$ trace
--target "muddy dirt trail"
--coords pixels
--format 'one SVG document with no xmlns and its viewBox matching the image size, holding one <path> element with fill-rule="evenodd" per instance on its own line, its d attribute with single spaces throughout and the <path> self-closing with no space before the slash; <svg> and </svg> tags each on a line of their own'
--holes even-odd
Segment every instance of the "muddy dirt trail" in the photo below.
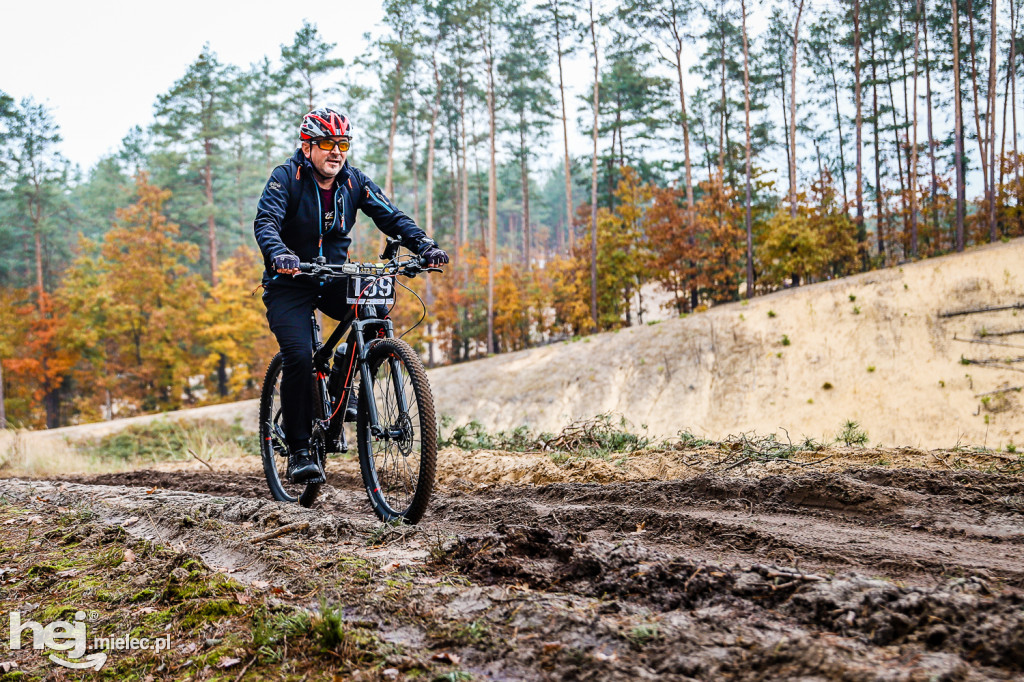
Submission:
<svg viewBox="0 0 1024 682">
<path fill-rule="evenodd" d="M 343 602 L 349 628 L 366 628 L 379 645 L 371 657 L 305 668 L 294 660 L 296 674 L 404 680 L 429 673 L 433 679 L 673 679 L 937 680 L 1024 679 L 1024 477 L 968 470 L 835 466 L 821 472 L 795 465 L 776 470 L 707 472 L 684 479 L 585 483 L 572 480 L 525 487 L 455 477 L 440 484 L 424 522 L 414 527 L 382 527 L 371 514 L 353 461 L 340 461 L 313 510 L 272 502 L 258 472 L 138 471 L 52 481 L 0 480 L 1 499 L 37 514 L 88 507 L 96 516 L 91 523 L 198 558 L 208 571 L 232 577 L 248 593 L 274 600 L 275 608 L 315 608 L 321 598 Z M 274 668 L 255 645 L 242 643 L 233 655 L 253 665 L 241 678 L 289 679 L 287 666 Z M 170 679 L 211 677 L 216 663 L 196 664 L 195 657 L 181 660 Z M 282 526 L 298 529 L 272 540 L 260 536 Z M 147 670 L 160 679 L 156 661 Z"/>
</svg>

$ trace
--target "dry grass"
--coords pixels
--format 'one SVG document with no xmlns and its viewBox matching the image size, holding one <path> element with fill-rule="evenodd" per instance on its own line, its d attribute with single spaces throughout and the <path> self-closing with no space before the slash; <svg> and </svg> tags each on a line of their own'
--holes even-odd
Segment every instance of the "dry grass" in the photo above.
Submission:
<svg viewBox="0 0 1024 682">
<path fill-rule="evenodd" d="M 120 432 L 97 438 L 74 440 L 48 433 L 19 430 L 0 430 L 0 473 L 7 476 L 38 477 L 72 474 L 114 473 L 170 462 L 192 462 L 198 465 L 197 458 L 205 462 L 252 457 L 256 437 L 243 432 L 241 428 L 210 420 L 180 422 L 162 421 L 133 426 Z"/>
</svg>

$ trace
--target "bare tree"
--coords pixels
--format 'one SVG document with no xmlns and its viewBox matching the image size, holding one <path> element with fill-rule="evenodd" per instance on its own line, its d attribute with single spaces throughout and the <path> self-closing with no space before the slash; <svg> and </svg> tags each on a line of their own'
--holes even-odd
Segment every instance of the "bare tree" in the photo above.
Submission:
<svg viewBox="0 0 1024 682">
<path fill-rule="evenodd" d="M 963 252 L 964 245 L 965 186 L 963 160 L 963 140 L 962 99 L 960 71 L 959 22 L 957 0 L 951 0 L 952 8 L 953 33 L 952 38 L 954 90 L 953 94 L 955 113 L 955 143 L 954 160 L 956 172 L 957 195 L 956 204 L 955 247 L 957 252 Z"/>
<path fill-rule="evenodd" d="M 594 60 L 593 111 L 593 141 L 591 203 L 591 310 L 595 332 L 599 327 L 597 303 L 597 259 L 598 255 L 597 194 L 598 138 L 599 110 L 599 56 L 596 37 L 596 18 L 594 14 L 594 5 L 593 0 L 589 0 L 589 9 L 590 29 Z"/>
<path fill-rule="evenodd" d="M 745 217 L 746 239 L 746 295 L 749 299 L 753 294 L 753 282 L 754 278 L 753 263 L 751 177 L 752 173 L 751 162 L 750 94 L 748 38 L 747 34 L 745 0 L 741 0 L 741 20 L 744 57 L 745 154 Z"/>
<path fill-rule="evenodd" d="M 996 21 L 997 9 L 997 0 L 991 0 L 990 52 L 988 96 L 989 101 L 988 108 L 989 147 L 990 183 L 988 200 L 989 208 L 990 241 L 995 242 L 997 238 L 996 209 L 996 190 L 995 181 L 996 171 L 995 134 L 996 128 L 995 119 L 996 97 L 996 51 L 997 29 Z"/>
<path fill-rule="evenodd" d="M 862 244 L 866 243 L 866 232 L 864 212 L 862 152 L 863 148 L 862 131 L 863 124 L 862 111 L 861 74 L 860 49 L 861 42 L 860 19 L 860 0 L 854 0 L 853 7 L 854 42 L 854 63 L 856 134 L 856 218 L 858 237 L 858 241 Z M 863 253 L 863 265 L 866 270 L 867 262 L 867 254 L 866 249 Z"/>
<path fill-rule="evenodd" d="M 917 198 L 918 192 L 917 188 L 918 172 L 918 140 L 917 136 L 918 118 L 918 75 L 919 41 L 922 0 L 917 0 L 915 18 L 914 50 L 913 63 L 913 120 L 912 127 L 913 137 L 911 149 L 912 157 L 909 175 L 911 202 L 911 234 L 910 245 L 911 257 L 916 258 L 918 253 L 918 203 Z"/>
<path fill-rule="evenodd" d="M 792 217 L 796 217 L 797 207 L 797 195 L 796 186 L 797 180 L 796 157 L 796 81 L 799 34 L 799 27 L 805 0 L 792 0 L 797 3 L 793 34 L 793 45 L 792 54 L 790 100 L 790 138 L 791 150 L 789 162 L 790 166 L 790 213 Z"/>
</svg>

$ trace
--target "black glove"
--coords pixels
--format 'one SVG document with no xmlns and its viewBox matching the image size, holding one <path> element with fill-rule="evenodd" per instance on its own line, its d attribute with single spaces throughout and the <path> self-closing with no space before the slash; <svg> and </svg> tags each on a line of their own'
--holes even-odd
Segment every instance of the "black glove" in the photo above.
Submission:
<svg viewBox="0 0 1024 682">
<path fill-rule="evenodd" d="M 284 253 L 274 257 L 273 262 L 274 269 L 277 271 L 298 269 L 300 264 L 300 260 L 296 255 L 289 253 Z"/>
<path fill-rule="evenodd" d="M 424 243 L 419 250 L 419 254 L 424 260 L 428 267 L 436 267 L 449 263 L 449 256 L 445 251 L 437 247 L 436 243 L 430 241 Z"/>
</svg>

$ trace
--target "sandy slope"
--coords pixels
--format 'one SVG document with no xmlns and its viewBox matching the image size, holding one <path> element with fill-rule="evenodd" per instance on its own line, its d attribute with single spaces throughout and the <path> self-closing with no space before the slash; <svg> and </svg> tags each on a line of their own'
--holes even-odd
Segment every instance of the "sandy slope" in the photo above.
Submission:
<svg viewBox="0 0 1024 682">
<path fill-rule="evenodd" d="M 637 426 L 646 424 L 654 435 L 671 435 L 682 429 L 714 439 L 742 431 L 777 432 L 784 428 L 794 437 L 831 438 L 848 418 L 859 421 L 874 443 L 930 448 L 970 444 L 1001 448 L 1011 442 L 1024 446 L 1024 394 L 1017 391 L 983 394 L 1024 385 L 1024 362 L 997 366 L 961 364 L 961 359 L 1003 359 L 1024 356 L 1024 334 L 979 338 L 977 333 L 1024 329 L 1024 309 L 948 318 L 938 318 L 940 312 L 1024 302 L 1024 238 L 953 255 L 776 293 L 744 302 L 716 307 L 701 314 L 430 371 L 439 414 L 451 416 L 457 425 L 475 419 L 492 428 L 512 428 L 525 424 L 535 430 L 556 431 L 571 419 L 610 411 L 623 414 Z M 212 417 L 254 425 L 256 401 L 171 413 L 173 418 Z M 142 418 L 59 429 L 44 434 L 72 437 L 102 435 L 122 425 L 155 418 Z M 997 342 L 1015 347 L 967 343 L 954 337 Z"/>
<path fill-rule="evenodd" d="M 569 419 L 611 410 L 666 436 L 682 428 L 715 438 L 742 431 L 775 432 L 784 427 L 792 436 L 829 437 L 849 418 L 860 422 L 874 442 L 925 447 L 950 447 L 958 442 L 999 447 L 1011 442 L 1024 443 L 1024 423 L 1020 392 L 1000 393 L 983 405 L 981 393 L 1024 385 L 1023 362 L 1003 368 L 961 364 L 961 358 L 984 359 L 1024 356 L 1024 334 L 984 338 L 1020 348 L 961 342 L 953 337 L 976 339 L 980 330 L 1024 329 L 1024 309 L 940 319 L 939 312 L 1024 302 L 1024 239 L 953 255 L 785 291 L 658 324 L 434 370 L 430 377 L 438 398 L 438 413 L 452 416 L 458 424 L 474 418 L 492 427 L 509 428 L 524 424 L 539 430 L 556 430 Z"/>
</svg>

